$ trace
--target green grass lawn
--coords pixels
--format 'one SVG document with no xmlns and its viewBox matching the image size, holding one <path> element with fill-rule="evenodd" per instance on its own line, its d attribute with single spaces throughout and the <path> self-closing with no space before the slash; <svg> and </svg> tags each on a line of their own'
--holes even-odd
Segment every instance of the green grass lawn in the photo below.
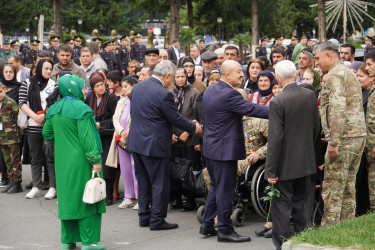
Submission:
<svg viewBox="0 0 375 250">
<path fill-rule="evenodd" d="M 339 223 L 328 227 L 315 229 L 310 231 L 306 231 L 290 239 L 291 245 L 305 243 L 312 244 L 317 246 L 334 247 L 342 248 L 363 249 L 375 249 L 375 213 L 365 215 L 357 218 Z"/>
</svg>

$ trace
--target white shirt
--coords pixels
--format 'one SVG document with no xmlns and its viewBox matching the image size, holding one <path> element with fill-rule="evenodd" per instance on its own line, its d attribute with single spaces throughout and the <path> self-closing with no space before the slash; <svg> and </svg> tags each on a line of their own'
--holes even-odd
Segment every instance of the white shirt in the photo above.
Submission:
<svg viewBox="0 0 375 250">
<path fill-rule="evenodd" d="M 178 61 L 180 58 L 180 54 L 178 48 L 175 48 L 173 45 L 172 48 L 173 48 L 176 55 Z"/>
<path fill-rule="evenodd" d="M 234 87 L 228 83 L 221 79 L 222 81 L 228 85 L 233 89 L 234 89 Z"/>
<path fill-rule="evenodd" d="M 21 74 L 22 70 L 21 69 L 18 73 L 17 71 L 16 78 L 19 83 L 20 81 L 21 83 Z"/>
<path fill-rule="evenodd" d="M 193 58 L 195 65 L 200 65 L 201 59 L 200 55 L 195 59 Z"/>
</svg>

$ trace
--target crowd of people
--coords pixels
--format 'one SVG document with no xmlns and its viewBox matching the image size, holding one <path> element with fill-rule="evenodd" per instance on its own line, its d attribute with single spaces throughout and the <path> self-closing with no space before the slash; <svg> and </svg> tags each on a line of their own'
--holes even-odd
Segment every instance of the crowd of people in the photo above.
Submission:
<svg viewBox="0 0 375 250">
<path fill-rule="evenodd" d="M 25 198 L 32 199 L 42 196 L 48 200 L 57 198 L 61 232 L 62 249 L 73 249 L 76 242 L 82 242 L 84 249 L 106 249 L 100 243 L 101 214 L 117 201 L 120 209 L 131 208 L 138 211 L 140 226 L 156 230 L 177 229 L 177 224 L 166 222 L 168 208 L 189 211 L 197 210 L 197 194 L 185 188 L 182 181 L 170 178 L 170 162 L 177 158 L 189 160 L 194 170 L 203 170 L 208 190 L 200 233 L 218 237 L 218 241 L 247 242 L 252 239 L 235 233 L 231 219 L 232 203 L 238 177 L 245 174 L 248 167 L 265 161 L 266 179 L 282 192 L 282 196 L 273 198 L 270 217 L 265 226 L 256 231 L 256 235 L 272 239 L 277 249 L 281 249 L 283 241 L 291 237 L 290 217 L 296 234 L 311 225 L 311 196 L 315 194 L 315 185 L 322 183 L 321 194 L 324 205 L 323 227 L 375 210 L 375 91 L 375 51 L 371 37 L 366 37 L 365 61 L 355 61 L 355 47 L 349 43 L 341 45 L 336 41 L 323 41 L 316 44 L 306 36 L 294 38 L 286 48 L 282 46 L 283 36 L 276 38 L 270 55 L 267 54 L 268 37 L 261 38 L 261 43 L 256 49 L 256 56 L 247 63 L 241 60 L 238 47 L 230 45 L 205 45 L 204 40 L 191 46 L 185 57 L 180 54 L 180 41 L 175 39 L 169 49 L 148 48 L 141 42 L 142 34 L 136 34 L 134 43 L 130 45 L 128 36 L 121 37 L 119 44 L 112 40 L 103 42 L 101 38 L 92 39 L 85 47 L 80 46 L 84 37 L 77 36 L 60 45 L 58 36 L 50 37 L 50 47 L 40 51 L 39 40 L 30 40 L 31 49 L 26 42 L 20 49 L 18 42 L 4 39 L 0 57 L 0 131 L 1 156 L 0 167 L 2 193 L 12 194 L 22 192 L 22 164 L 31 164 L 32 182 L 24 186 L 29 191 Z M 91 177 L 92 170 L 100 174 L 106 183 L 106 199 L 95 204 L 87 204 L 82 201 L 84 186 Z M 125 194 L 119 194 L 120 176 L 124 184 Z"/>
</svg>

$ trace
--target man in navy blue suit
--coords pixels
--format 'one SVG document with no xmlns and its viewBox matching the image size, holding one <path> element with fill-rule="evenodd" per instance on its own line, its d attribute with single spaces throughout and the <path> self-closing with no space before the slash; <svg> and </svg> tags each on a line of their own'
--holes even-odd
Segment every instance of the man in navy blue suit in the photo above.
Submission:
<svg viewBox="0 0 375 250">
<path fill-rule="evenodd" d="M 202 129 L 199 123 L 188 120 L 181 115 L 176 108 L 173 96 L 167 89 L 173 81 L 176 69 L 176 65 L 166 59 L 157 64 L 153 72 L 153 76 L 148 79 L 137 84 L 133 89 L 131 95 L 131 122 L 128 140 L 127 147 L 132 153 L 135 165 L 135 173 L 138 183 L 139 223 L 141 227 L 150 227 L 150 230 L 165 230 L 177 228 L 178 224 L 170 224 L 165 221 L 167 214 L 169 191 L 170 176 L 169 161 L 171 156 L 172 134 L 172 125 L 182 129 L 190 134 L 201 133 Z M 150 209 L 150 198 L 152 198 L 152 209 Z"/>
<path fill-rule="evenodd" d="M 246 157 L 242 119 L 244 115 L 262 118 L 268 118 L 268 107 L 257 105 L 243 99 L 242 95 L 233 88 L 242 85 L 242 79 L 244 75 L 240 64 L 232 60 L 227 60 L 222 64 L 221 73 L 221 79 L 217 84 L 211 85 L 206 89 L 203 98 L 203 127 L 204 131 L 203 146 L 203 152 L 210 177 L 210 187 L 205 206 L 200 233 L 204 235 L 217 235 L 219 242 L 249 242 L 251 238 L 238 235 L 234 230 L 231 220 L 232 204 L 236 184 L 237 160 L 245 159 Z M 218 214 L 218 233 L 214 228 L 214 218 Z"/>
</svg>

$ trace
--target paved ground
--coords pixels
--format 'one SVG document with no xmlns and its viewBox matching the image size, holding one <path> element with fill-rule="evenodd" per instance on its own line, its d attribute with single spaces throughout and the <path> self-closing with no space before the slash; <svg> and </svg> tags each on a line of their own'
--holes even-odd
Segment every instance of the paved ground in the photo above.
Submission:
<svg viewBox="0 0 375 250">
<path fill-rule="evenodd" d="M 262 226 L 265 221 L 253 212 L 248 210 L 244 227 L 236 228 L 237 233 L 250 236 L 253 241 L 249 243 L 234 244 L 224 243 L 218 243 L 215 237 L 202 237 L 198 234 L 199 226 L 195 212 L 188 212 L 184 213 L 177 211 L 169 211 L 167 221 L 179 224 L 179 228 L 175 230 L 165 231 L 151 231 L 147 228 L 140 228 L 138 224 L 137 211 L 130 209 L 117 209 L 118 202 L 112 206 L 107 207 L 107 213 L 103 215 L 102 232 L 102 244 L 106 245 L 108 249 L 213 249 L 229 249 L 227 248 L 264 250 L 275 249 L 271 239 L 260 238 L 255 236 L 254 231 Z M 42 197 L 30 200 L 25 199 L 26 191 L 14 195 L 0 194 L 0 249 L 34 250 L 39 249 L 55 250 L 60 249 L 60 222 L 57 217 L 57 210 L 56 199 L 50 201 L 46 200 Z M 30 165 L 24 166 L 24 177 L 23 186 L 31 181 Z M 120 192 L 123 192 L 123 185 L 120 185 Z"/>
</svg>

